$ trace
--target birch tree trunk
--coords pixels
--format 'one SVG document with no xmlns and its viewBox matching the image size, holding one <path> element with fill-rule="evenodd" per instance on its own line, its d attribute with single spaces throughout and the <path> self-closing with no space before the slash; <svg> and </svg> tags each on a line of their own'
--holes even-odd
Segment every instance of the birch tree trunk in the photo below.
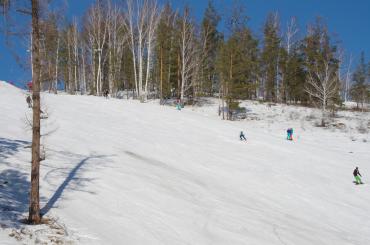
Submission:
<svg viewBox="0 0 370 245">
<path fill-rule="evenodd" d="M 54 89 L 54 93 L 57 93 L 58 78 L 58 74 L 59 58 L 59 53 L 60 39 L 58 34 L 57 39 L 57 48 L 56 53 L 55 70 L 55 80 Z"/>
<path fill-rule="evenodd" d="M 147 99 L 148 91 L 148 87 L 150 74 L 150 70 L 152 58 L 152 48 L 153 48 L 156 37 L 156 32 L 160 18 L 161 13 L 160 12 L 158 8 L 157 3 L 156 1 L 152 1 L 151 4 L 148 2 L 146 7 L 145 15 L 147 15 L 147 37 L 146 35 L 147 43 L 147 64 L 146 75 L 144 92 L 145 100 Z"/>
<path fill-rule="evenodd" d="M 71 55 L 71 51 L 70 34 L 70 30 L 68 30 L 67 37 L 67 41 L 68 57 L 68 64 L 67 62 L 68 70 L 68 89 L 67 89 L 70 94 L 71 92 L 71 87 L 72 75 L 71 66 L 72 60 Z"/>
<path fill-rule="evenodd" d="M 181 83 L 180 100 L 183 101 L 185 96 L 185 92 L 192 86 L 192 82 L 190 81 L 191 77 L 195 75 L 194 73 L 195 69 L 194 69 L 198 64 L 198 58 L 196 57 L 197 53 L 194 41 L 194 27 L 190 20 L 189 11 L 188 9 L 184 9 L 184 14 L 181 21 L 181 30 L 180 49 L 181 67 L 180 71 L 181 75 Z"/>
<path fill-rule="evenodd" d="M 349 63 L 347 69 L 345 82 L 344 89 L 344 101 L 346 102 L 348 101 L 348 97 L 350 86 L 351 72 L 351 68 L 353 60 L 353 58 L 352 54 L 350 54 Z"/>
<path fill-rule="evenodd" d="M 159 12 L 156 0 L 147 0 L 141 1 L 127 0 L 127 11 L 125 23 L 127 30 L 129 30 L 130 40 L 130 47 L 133 58 L 133 64 L 135 81 L 135 85 L 138 96 L 142 102 L 146 99 L 148 87 L 152 54 L 153 43 L 155 39 L 155 33 L 159 19 Z M 144 62 L 145 56 L 147 64 L 145 78 L 144 82 Z"/>
<path fill-rule="evenodd" d="M 88 11 L 87 26 L 88 32 L 91 49 L 92 57 L 94 65 L 93 69 L 95 70 L 94 74 L 95 86 L 95 91 L 97 95 L 101 95 L 102 89 L 103 76 L 102 69 L 102 53 L 106 43 L 107 39 L 107 32 L 108 27 L 107 20 L 109 17 L 105 8 L 98 0 L 95 5 Z M 98 58 L 97 71 L 95 69 L 95 52 L 99 53 L 98 54 Z"/>
<path fill-rule="evenodd" d="M 77 76 L 78 60 L 78 39 L 77 24 L 76 20 L 74 20 L 73 25 L 72 34 L 73 32 L 73 41 L 74 59 L 74 87 L 75 93 L 78 89 L 78 80 Z"/>
</svg>

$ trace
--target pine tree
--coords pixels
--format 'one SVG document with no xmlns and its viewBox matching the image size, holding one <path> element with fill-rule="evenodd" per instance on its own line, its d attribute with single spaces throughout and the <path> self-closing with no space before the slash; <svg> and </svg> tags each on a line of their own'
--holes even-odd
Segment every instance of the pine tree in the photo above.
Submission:
<svg viewBox="0 0 370 245">
<path fill-rule="evenodd" d="M 201 38 L 200 42 L 201 48 L 201 54 L 200 89 L 200 93 L 204 95 L 212 95 L 216 91 L 217 87 L 216 66 L 216 62 L 217 52 L 221 37 L 222 37 L 217 28 L 221 18 L 218 14 L 213 4 L 213 0 L 209 0 L 208 5 L 205 11 L 201 26 Z"/>
<path fill-rule="evenodd" d="M 247 26 L 247 18 L 243 13 L 243 8 L 239 7 L 234 7 L 233 14 L 230 19 L 228 24 L 230 32 L 228 39 L 221 44 L 218 59 L 218 71 L 221 82 L 221 88 L 222 100 L 226 102 L 226 109 L 228 113 L 226 119 L 231 120 L 232 116 L 231 112 L 239 108 L 239 100 L 255 97 L 257 75 L 256 77 L 258 62 L 258 41 L 253 36 L 250 30 Z M 225 106 L 222 106 L 224 112 Z"/>
<path fill-rule="evenodd" d="M 156 57 L 156 74 L 158 83 L 157 85 L 159 89 L 159 98 L 163 99 L 172 97 L 171 90 L 177 86 L 177 82 L 176 77 L 178 67 L 177 66 L 177 57 L 176 46 L 178 46 L 178 42 L 175 39 L 176 33 L 176 29 L 175 25 L 177 20 L 177 13 L 173 11 L 170 5 L 166 3 L 158 25 L 157 34 Z"/>
<path fill-rule="evenodd" d="M 287 57 L 285 69 L 283 73 L 284 75 L 284 81 L 282 94 L 283 96 L 283 101 L 287 103 L 306 103 L 308 98 L 304 88 L 306 78 L 304 58 L 297 48 Z"/>
<path fill-rule="evenodd" d="M 279 64 L 281 75 L 280 89 L 279 90 L 281 102 L 286 103 L 305 103 L 307 99 L 306 93 L 304 92 L 305 74 L 304 58 L 302 54 L 301 47 L 302 42 L 298 39 L 297 35 L 299 31 L 296 18 L 292 17 L 287 25 L 285 36 L 285 42 L 280 52 Z"/>
<path fill-rule="evenodd" d="M 353 79 L 354 83 L 350 91 L 352 99 L 357 103 L 357 108 L 359 108 L 359 104 L 361 104 L 361 108 L 364 109 L 364 104 L 369 98 L 369 84 L 367 83 L 369 78 L 369 71 L 370 69 L 366 67 L 365 59 L 365 55 L 363 51 L 361 54 L 360 62 L 357 67 L 353 75 Z"/>
<path fill-rule="evenodd" d="M 279 35 L 279 21 L 277 13 L 270 13 L 268 17 L 264 27 L 264 42 L 262 54 L 262 63 L 263 71 L 262 77 L 264 86 L 264 98 L 269 101 L 278 101 L 280 97 L 279 78 L 279 63 L 281 48 L 281 39 Z"/>
</svg>

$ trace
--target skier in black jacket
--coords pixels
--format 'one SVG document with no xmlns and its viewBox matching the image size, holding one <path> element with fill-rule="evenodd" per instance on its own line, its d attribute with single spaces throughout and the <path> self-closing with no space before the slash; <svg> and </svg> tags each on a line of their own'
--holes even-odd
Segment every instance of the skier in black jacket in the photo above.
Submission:
<svg viewBox="0 0 370 245">
<path fill-rule="evenodd" d="M 243 141 L 247 141 L 247 140 L 242 130 L 240 133 L 240 140 Z"/>
<path fill-rule="evenodd" d="M 361 180 L 360 175 L 362 178 L 362 176 L 359 171 L 358 167 L 356 167 L 353 173 L 353 174 L 355 178 L 356 184 L 363 184 Z"/>
<path fill-rule="evenodd" d="M 26 102 L 27 102 L 29 108 L 32 108 L 32 100 L 30 95 L 29 94 L 26 98 Z"/>
</svg>

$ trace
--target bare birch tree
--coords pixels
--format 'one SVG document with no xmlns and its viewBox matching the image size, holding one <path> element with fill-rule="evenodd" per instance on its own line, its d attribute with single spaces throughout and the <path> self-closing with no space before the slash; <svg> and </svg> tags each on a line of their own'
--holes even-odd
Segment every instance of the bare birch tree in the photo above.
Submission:
<svg viewBox="0 0 370 245">
<path fill-rule="evenodd" d="M 149 78 L 149 74 L 152 57 L 152 50 L 154 46 L 153 42 L 155 41 L 155 34 L 160 16 L 160 11 L 156 0 L 127 0 L 126 5 L 127 11 L 125 15 L 125 26 L 129 33 L 131 50 L 133 59 L 133 66 L 136 92 L 141 101 L 146 100 Z M 145 57 L 147 58 L 146 76 L 144 82 L 144 61 Z"/>
<path fill-rule="evenodd" d="M 297 35 L 298 37 L 299 30 L 296 17 L 291 17 L 290 21 L 287 23 L 285 39 L 285 47 L 287 55 L 286 61 L 285 64 L 285 72 L 282 72 L 282 78 L 281 76 L 282 81 L 283 91 L 286 101 L 290 96 L 290 94 L 288 94 L 288 87 L 287 83 L 290 78 L 288 74 L 292 71 L 287 71 L 292 68 L 289 65 L 292 58 L 294 49 L 296 47 L 298 40 Z"/>
<path fill-rule="evenodd" d="M 349 93 L 351 85 L 350 82 L 351 82 L 352 70 L 353 57 L 352 52 L 349 57 L 349 58 L 346 71 L 343 87 L 343 93 L 344 101 L 346 102 L 348 101 Z"/>
<path fill-rule="evenodd" d="M 188 8 L 186 8 L 183 15 L 180 20 L 180 48 L 181 70 L 180 68 L 181 76 L 181 83 L 180 96 L 180 100 L 183 101 L 185 96 L 186 91 L 190 89 L 193 84 L 192 79 L 195 73 L 194 72 L 196 67 L 199 63 L 199 60 L 197 56 L 197 50 L 196 45 L 194 24 L 192 22 Z"/>
<path fill-rule="evenodd" d="M 321 102 L 321 106 L 324 118 L 325 117 L 328 103 L 329 101 L 337 96 L 338 92 L 338 71 L 337 66 L 333 66 L 330 62 L 330 57 L 326 57 L 322 62 L 315 62 L 313 71 L 309 71 L 308 74 L 307 85 L 306 83 L 305 91 L 311 96 L 317 99 Z"/>
<path fill-rule="evenodd" d="M 108 24 L 106 20 L 107 16 L 106 12 L 100 1 L 98 0 L 95 5 L 92 6 L 88 13 L 87 22 L 88 35 L 90 40 L 92 60 L 95 60 L 95 51 L 98 55 L 98 61 L 97 68 L 93 66 L 95 78 L 95 92 L 98 96 L 102 94 L 103 71 L 102 73 L 103 53 L 103 49 L 107 41 Z"/>
<path fill-rule="evenodd" d="M 296 44 L 297 40 L 297 38 L 296 37 L 299 31 L 299 29 L 297 25 L 297 21 L 296 17 L 291 17 L 291 18 L 287 25 L 286 38 L 286 48 L 288 56 L 291 54 L 292 48 Z"/>
<path fill-rule="evenodd" d="M 72 37 L 73 55 L 73 62 L 74 90 L 75 92 L 78 91 L 80 86 L 79 85 L 78 69 L 79 63 L 79 44 L 78 46 L 79 41 L 79 37 L 78 30 L 77 21 L 78 20 L 74 19 L 72 25 Z"/>
<path fill-rule="evenodd" d="M 150 70 L 152 62 L 153 57 L 152 52 L 154 47 L 154 43 L 156 38 L 156 33 L 158 25 L 160 19 L 161 11 L 158 6 L 156 1 L 152 1 L 148 2 L 148 6 L 146 8 L 148 12 L 147 14 L 146 12 L 147 20 L 147 32 L 146 41 L 147 59 L 146 66 L 147 64 L 146 73 L 145 86 L 144 91 L 145 95 L 144 95 L 147 100 L 148 88 L 150 74 Z"/>
<path fill-rule="evenodd" d="M 108 78 L 109 94 L 113 95 L 117 86 L 117 79 L 119 79 L 119 75 L 121 70 L 121 68 L 123 49 L 126 42 L 127 36 L 124 29 L 124 20 L 119 8 L 118 9 L 117 5 L 112 6 L 111 2 L 108 2 L 108 18 L 107 23 L 108 27 L 108 53 L 109 71 Z"/>
<path fill-rule="evenodd" d="M 55 73 L 54 84 L 53 89 L 54 93 L 57 93 L 58 85 L 58 75 L 59 59 L 59 55 L 60 41 L 59 32 L 57 35 L 57 47 L 56 51 L 55 66 Z"/>
</svg>

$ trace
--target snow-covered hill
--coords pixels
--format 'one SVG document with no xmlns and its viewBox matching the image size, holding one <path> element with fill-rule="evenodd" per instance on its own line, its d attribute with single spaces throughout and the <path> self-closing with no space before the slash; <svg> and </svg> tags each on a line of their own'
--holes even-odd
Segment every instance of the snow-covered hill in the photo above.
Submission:
<svg viewBox="0 0 370 245">
<path fill-rule="evenodd" d="M 41 166 L 41 195 L 43 211 L 56 222 L 54 226 L 49 225 L 27 227 L 14 220 L 27 216 L 27 195 L 29 183 L 31 133 L 27 124 L 27 118 L 31 118 L 31 111 L 27 108 L 24 92 L 0 81 L 0 244 L 24 243 L 29 244 L 45 242 L 51 244 L 58 240 L 66 244 L 219 244 L 311 245 L 316 244 L 370 244 L 370 185 L 353 185 L 352 172 L 355 166 L 359 166 L 366 182 L 370 182 L 370 145 L 369 134 L 360 134 L 349 126 L 344 130 L 326 130 L 312 126 L 314 110 L 283 106 L 268 107 L 250 102 L 246 103 L 250 117 L 256 119 L 236 122 L 222 121 L 217 116 L 217 103 L 198 108 L 186 108 L 180 111 L 153 103 L 111 99 L 107 100 L 101 97 L 42 94 L 43 108 L 49 118 L 42 121 L 46 159 Z M 295 127 L 295 138 L 293 142 L 285 140 L 286 127 Z M 249 143 L 240 142 L 238 137 L 242 129 L 246 134 Z M 362 120 L 366 124 L 368 119 L 367 115 Z"/>
</svg>

